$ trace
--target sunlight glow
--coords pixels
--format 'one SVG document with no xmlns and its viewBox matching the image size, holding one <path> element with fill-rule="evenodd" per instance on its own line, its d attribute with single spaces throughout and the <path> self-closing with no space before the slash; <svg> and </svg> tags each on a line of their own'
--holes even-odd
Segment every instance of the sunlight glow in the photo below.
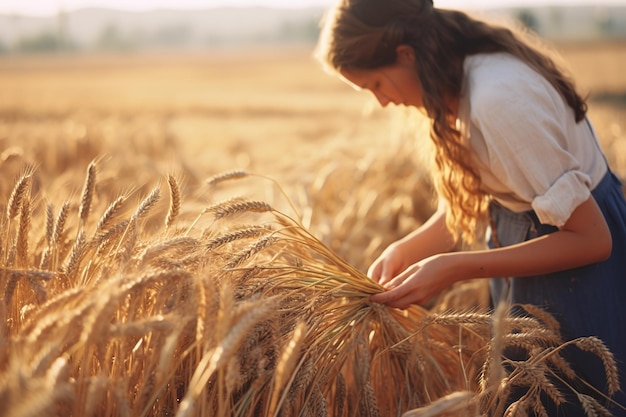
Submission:
<svg viewBox="0 0 626 417">
<path fill-rule="evenodd" d="M 0 0 L 0 13 L 5 14 L 44 15 L 54 15 L 60 10 L 69 11 L 87 7 L 94 7 L 136 11 L 142 11 L 162 8 L 173 9 L 202 9 L 214 7 L 244 7 L 251 6 L 297 8 L 310 7 L 327 7 L 333 4 L 335 0 L 135 0 L 131 2 L 127 0 L 31 0 L 27 1 L 5 0 Z M 626 6 L 626 0 L 561 0 L 434 0 L 437 7 L 466 9 L 497 8 L 511 6 L 520 6 L 525 7 L 534 6 L 557 5 L 571 6 L 582 5 L 619 5 Z"/>
</svg>

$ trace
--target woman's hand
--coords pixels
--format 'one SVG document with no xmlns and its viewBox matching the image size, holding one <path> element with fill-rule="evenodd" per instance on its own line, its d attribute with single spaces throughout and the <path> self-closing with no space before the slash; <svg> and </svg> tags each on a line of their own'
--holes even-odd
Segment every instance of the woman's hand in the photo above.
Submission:
<svg viewBox="0 0 626 417">
<path fill-rule="evenodd" d="M 443 207 L 432 215 L 422 226 L 400 240 L 393 243 L 374 261 L 368 271 L 368 276 L 375 281 L 383 285 L 388 282 L 414 264 L 433 255 L 450 251 L 455 245 L 454 239 L 448 230 L 445 223 L 445 211 Z"/>
<path fill-rule="evenodd" d="M 368 271 L 368 276 L 373 280 L 383 285 L 392 280 L 396 276 L 402 272 L 411 265 L 409 258 L 403 249 L 403 245 L 399 242 L 394 242 L 385 249 L 381 255 L 373 262 Z"/>
<path fill-rule="evenodd" d="M 611 233 L 595 200 L 591 197 L 575 209 L 566 223 L 556 232 L 513 245 L 496 249 L 449 253 L 431 256 L 414 264 L 386 283 L 387 291 L 370 297 L 371 301 L 399 308 L 406 308 L 411 304 L 422 304 L 455 282 L 467 279 L 493 277 L 518 277 L 542 275 L 574 268 L 605 260 L 611 255 L 612 249 Z"/>
<path fill-rule="evenodd" d="M 435 255 L 410 266 L 405 270 L 387 283 L 385 287 L 388 291 L 374 295 L 369 299 L 373 302 L 385 304 L 389 306 L 404 309 L 408 308 L 412 304 L 425 304 L 434 296 L 438 294 L 456 281 L 454 271 L 451 261 L 453 257 L 442 255 Z"/>
</svg>

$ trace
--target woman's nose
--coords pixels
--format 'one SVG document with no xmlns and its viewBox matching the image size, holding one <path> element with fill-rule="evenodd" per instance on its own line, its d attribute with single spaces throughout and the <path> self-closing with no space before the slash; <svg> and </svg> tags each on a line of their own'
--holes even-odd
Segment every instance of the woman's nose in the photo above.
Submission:
<svg viewBox="0 0 626 417">
<path fill-rule="evenodd" d="M 390 98 L 383 94 L 378 92 L 374 92 L 375 97 L 383 108 L 387 106 L 391 101 Z"/>
</svg>

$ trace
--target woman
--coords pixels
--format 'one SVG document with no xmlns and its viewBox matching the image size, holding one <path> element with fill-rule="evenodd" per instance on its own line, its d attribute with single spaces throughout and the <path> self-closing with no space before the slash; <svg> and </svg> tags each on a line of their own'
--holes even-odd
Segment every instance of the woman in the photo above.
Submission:
<svg viewBox="0 0 626 417">
<path fill-rule="evenodd" d="M 328 16 L 318 46 L 318 57 L 344 80 L 358 89 L 371 91 L 383 107 L 390 103 L 418 108 L 431 119 L 431 137 L 436 148 L 434 181 L 442 203 L 439 210 L 419 229 L 389 246 L 370 268 L 369 276 L 389 290 L 371 297 L 373 301 L 401 308 L 423 303 L 456 281 L 486 277 L 514 277 L 490 279 L 493 302 L 507 296 L 512 303 L 536 304 L 550 312 L 559 320 L 564 340 L 593 335 L 603 340 L 617 359 L 623 381 L 626 358 L 626 304 L 621 300 L 626 293 L 626 204 L 618 179 L 611 173 L 586 116 L 587 106 L 572 84 L 550 58 L 507 29 L 480 22 L 460 12 L 435 8 L 430 0 L 341 0 Z M 601 365 L 570 354 L 577 374 L 602 391 L 606 383 Z M 479 242 L 489 224 L 489 250 L 452 251 L 460 239 L 467 244 Z M 585 415 L 580 404 L 561 405 L 557 415 Z M 609 406 L 614 415 L 626 415 L 623 407 Z M 613 398 L 626 405 L 622 393 Z"/>
</svg>

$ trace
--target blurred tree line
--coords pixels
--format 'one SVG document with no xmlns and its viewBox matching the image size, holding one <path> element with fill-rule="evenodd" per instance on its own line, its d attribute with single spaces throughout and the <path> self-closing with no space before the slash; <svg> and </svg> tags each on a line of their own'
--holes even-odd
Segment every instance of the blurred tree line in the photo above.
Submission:
<svg viewBox="0 0 626 417">
<path fill-rule="evenodd" d="M 593 7 L 578 12 L 576 8 L 556 7 L 544 7 L 542 8 L 517 8 L 512 10 L 512 17 L 524 27 L 543 37 L 554 40 L 593 40 L 626 39 L 626 9 L 617 7 L 613 8 Z"/>
<path fill-rule="evenodd" d="M 94 40 L 87 42 L 81 39 L 74 39 L 68 29 L 67 18 L 65 13 L 60 12 L 54 29 L 43 29 L 34 34 L 19 35 L 10 46 L 0 38 L 0 54 L 15 53 L 39 53 L 89 51 L 135 51 L 149 49 L 171 49 L 196 48 L 245 44 L 301 42 L 315 42 L 319 34 L 319 19 L 316 15 L 305 21 L 292 22 L 287 20 L 271 28 L 243 34 L 226 34 L 218 32 L 212 33 L 207 27 L 207 33 L 201 34 L 195 32 L 194 28 L 184 22 L 164 25 L 151 30 L 139 29 L 116 23 L 109 23 L 102 26 Z"/>
<path fill-rule="evenodd" d="M 283 16 L 271 20 L 268 14 L 264 14 L 265 26 L 251 27 L 253 20 L 242 24 L 235 15 L 222 21 L 233 22 L 228 31 L 206 22 L 204 14 L 200 23 L 191 24 L 193 15 L 181 15 L 172 19 L 159 21 L 151 26 L 135 26 L 121 20 L 103 20 L 91 27 L 92 36 L 87 40 L 81 38 L 80 32 L 76 33 L 76 16 L 70 16 L 61 9 L 57 16 L 49 18 L 47 26 L 41 25 L 40 30 L 21 31 L 16 29 L 11 37 L 6 37 L 12 21 L 2 20 L 7 25 L 4 38 L 0 36 L 0 54 L 17 53 L 38 53 L 84 51 L 135 51 L 149 49 L 177 49 L 240 45 L 298 42 L 315 42 L 319 34 L 319 23 L 321 11 L 293 19 Z M 590 7 L 582 12 L 562 7 L 508 9 L 507 13 L 525 27 L 550 40 L 593 39 L 626 38 L 626 8 L 611 8 Z M 73 19 L 74 25 L 70 31 L 69 18 Z"/>
</svg>

